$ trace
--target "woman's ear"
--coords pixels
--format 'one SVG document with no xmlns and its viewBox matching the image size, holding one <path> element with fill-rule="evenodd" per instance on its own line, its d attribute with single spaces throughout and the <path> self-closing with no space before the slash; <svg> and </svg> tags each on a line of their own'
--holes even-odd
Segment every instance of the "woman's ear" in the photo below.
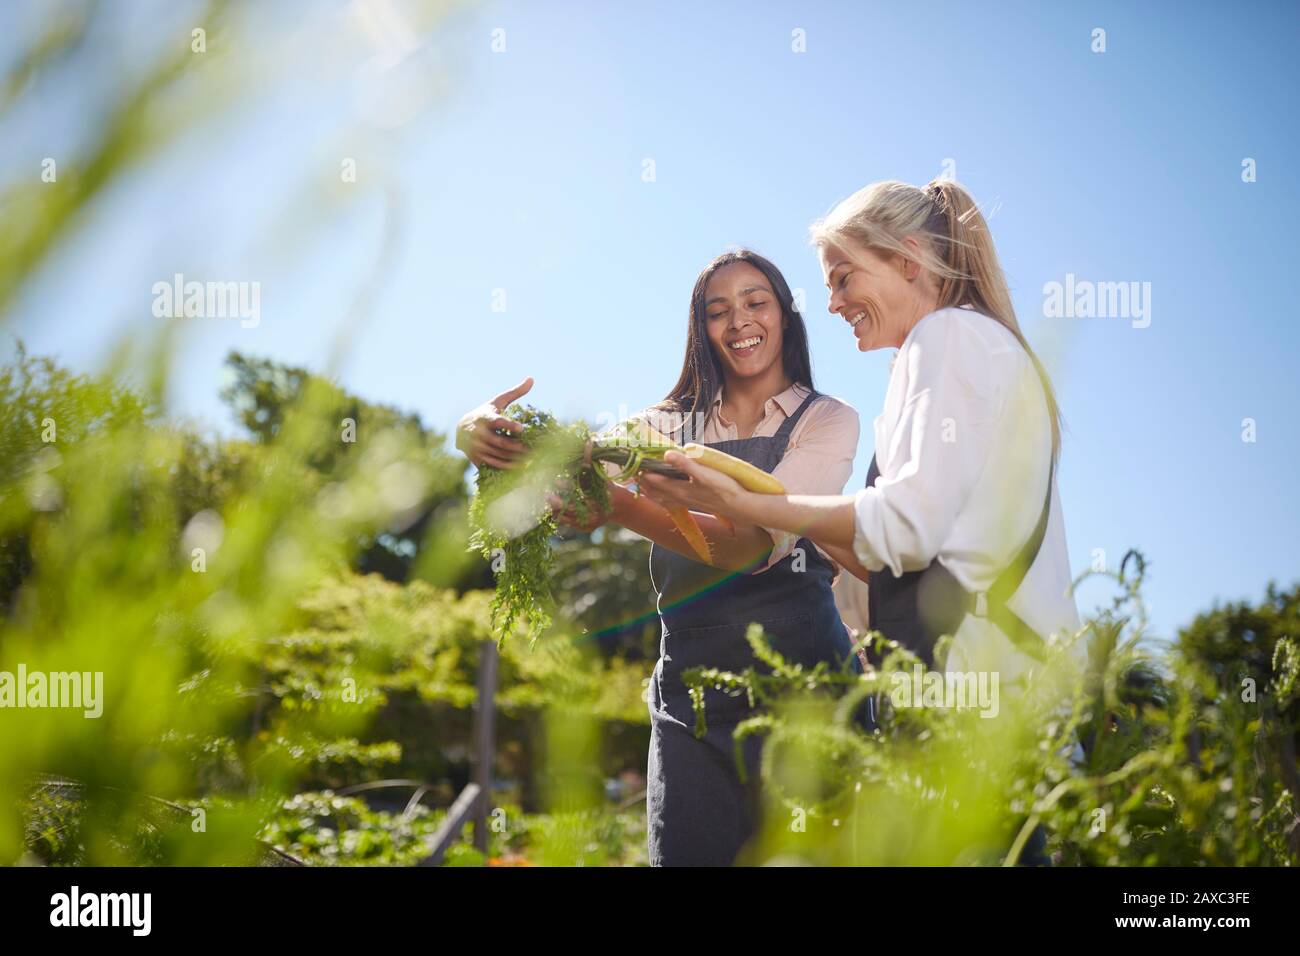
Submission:
<svg viewBox="0 0 1300 956">
<path fill-rule="evenodd" d="M 921 267 L 918 259 L 912 254 L 919 253 L 920 245 L 914 237 L 908 236 L 902 242 L 907 247 L 909 255 L 899 255 L 902 260 L 902 274 L 905 280 L 912 282 L 920 275 Z"/>
</svg>

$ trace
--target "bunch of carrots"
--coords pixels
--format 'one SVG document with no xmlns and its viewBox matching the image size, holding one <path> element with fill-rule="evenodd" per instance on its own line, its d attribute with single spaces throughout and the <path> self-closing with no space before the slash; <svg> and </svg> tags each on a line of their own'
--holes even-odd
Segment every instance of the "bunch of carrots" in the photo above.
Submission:
<svg viewBox="0 0 1300 956">
<path fill-rule="evenodd" d="M 735 479 L 748 490 L 779 495 L 785 490 L 775 477 L 742 460 L 697 443 L 679 445 L 644 422 L 632 419 L 593 436 L 584 424 L 560 425 L 550 414 L 528 406 L 511 405 L 504 414 L 525 426 L 517 437 L 530 448 L 522 466 L 507 472 L 484 465 L 478 472 L 477 492 L 470 508 L 471 547 L 492 561 L 497 583 L 492 608 L 492 623 L 500 641 L 523 619 L 533 642 L 551 623 L 549 609 L 553 604 L 549 587 L 551 564 L 550 538 L 558 529 L 554 515 L 545 502 L 545 494 L 558 486 L 563 503 L 581 517 L 608 507 L 610 482 L 627 482 L 644 471 L 681 475 L 663 460 L 668 451 L 678 451 Z M 710 544 L 688 508 L 671 508 L 668 514 L 701 562 L 712 563 Z M 619 471 L 610 476 L 603 464 L 614 465 Z"/>
</svg>

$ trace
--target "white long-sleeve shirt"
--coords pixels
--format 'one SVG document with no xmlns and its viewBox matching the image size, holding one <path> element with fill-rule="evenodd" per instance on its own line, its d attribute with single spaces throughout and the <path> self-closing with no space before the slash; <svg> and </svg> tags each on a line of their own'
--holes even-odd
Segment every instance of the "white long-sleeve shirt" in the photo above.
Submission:
<svg viewBox="0 0 1300 956">
<path fill-rule="evenodd" d="M 878 480 L 855 495 L 855 554 L 869 570 L 896 574 L 922 569 L 936 558 L 969 592 L 985 591 L 1028 540 L 1039 519 L 1047 487 L 1052 443 L 1049 410 L 1035 366 L 1014 335 L 997 321 L 966 308 L 947 308 L 926 315 L 908 334 L 896 356 L 882 413 L 873 421 Z M 1061 506 L 1054 482 L 1049 521 L 1041 549 L 1009 605 L 1037 634 L 1072 633 L 1079 627 L 1078 611 L 1068 591 L 1071 578 Z M 1033 664 L 995 625 L 969 614 L 954 636 L 947 663 L 947 671 L 999 670 L 1005 683 Z"/>
</svg>

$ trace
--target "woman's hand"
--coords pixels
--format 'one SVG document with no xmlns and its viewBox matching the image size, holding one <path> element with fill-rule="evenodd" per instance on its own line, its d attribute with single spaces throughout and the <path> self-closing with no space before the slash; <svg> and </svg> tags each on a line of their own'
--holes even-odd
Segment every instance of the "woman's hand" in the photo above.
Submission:
<svg viewBox="0 0 1300 956">
<path fill-rule="evenodd" d="M 514 468 L 527 447 L 518 439 L 497 434 L 501 429 L 519 434 L 523 429 L 522 425 L 504 417 L 502 413 L 507 406 L 529 391 L 534 383 L 530 376 L 513 388 L 505 391 L 469 412 L 460 419 L 456 431 L 456 447 L 478 467 L 486 465 L 502 469 Z"/>
<path fill-rule="evenodd" d="M 668 452 L 663 460 L 688 476 L 689 482 L 643 471 L 638 477 L 638 485 L 643 493 L 666 508 L 684 507 L 690 510 L 732 517 L 743 517 L 743 504 L 750 493 L 731 477 L 694 461 L 681 452 Z"/>
<path fill-rule="evenodd" d="M 609 483 L 610 507 L 602 512 L 589 505 L 587 519 L 581 520 L 572 507 L 566 507 L 562 498 L 557 493 L 548 493 L 547 501 L 560 524 L 589 533 L 609 522 L 619 509 L 623 499 L 629 499 L 633 497 L 631 492 L 618 484 Z M 557 484 L 557 491 L 565 491 L 570 487 L 568 482 L 562 481 Z"/>
</svg>

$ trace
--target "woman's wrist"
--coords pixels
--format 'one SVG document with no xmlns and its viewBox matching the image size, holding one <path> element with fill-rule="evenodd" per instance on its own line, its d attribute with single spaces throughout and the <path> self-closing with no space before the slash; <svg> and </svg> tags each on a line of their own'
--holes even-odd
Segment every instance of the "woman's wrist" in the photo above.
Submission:
<svg viewBox="0 0 1300 956">
<path fill-rule="evenodd" d="M 771 500 L 771 495 L 764 495 L 744 489 L 727 494 L 724 498 L 725 514 L 735 520 L 756 525 L 764 525 L 762 518 L 764 507 L 764 498 Z"/>
<path fill-rule="evenodd" d="M 481 407 L 471 411 L 462 416 L 455 427 L 455 447 L 468 457 L 472 449 L 473 428 L 478 418 Z"/>
<path fill-rule="evenodd" d="M 609 486 L 610 494 L 610 510 L 608 516 L 608 522 L 626 526 L 626 520 L 629 514 L 629 510 L 636 499 L 634 495 L 624 486 L 611 482 Z"/>
</svg>

